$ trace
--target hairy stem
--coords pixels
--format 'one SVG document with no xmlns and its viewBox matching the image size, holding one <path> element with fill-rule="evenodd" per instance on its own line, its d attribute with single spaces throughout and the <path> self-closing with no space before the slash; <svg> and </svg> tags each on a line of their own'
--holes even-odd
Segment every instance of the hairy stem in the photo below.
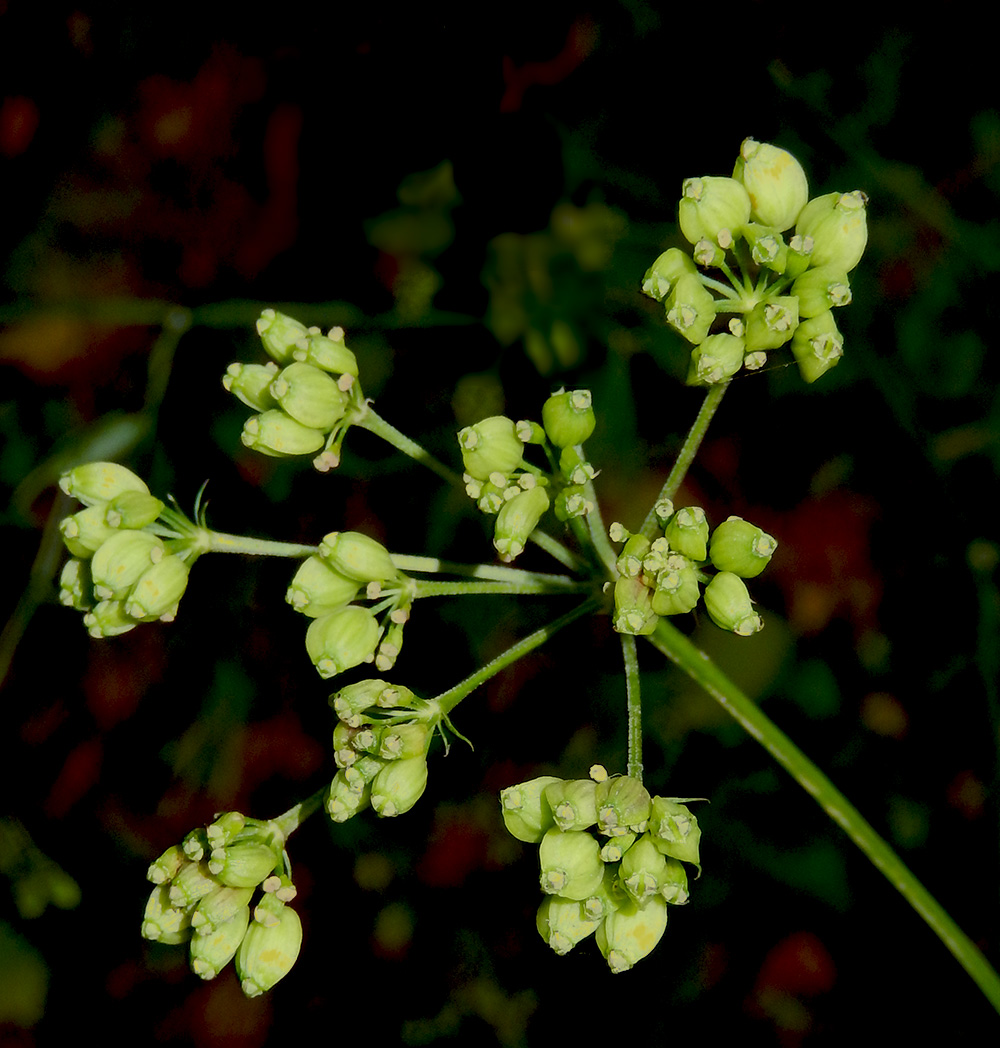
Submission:
<svg viewBox="0 0 1000 1048">
<path fill-rule="evenodd" d="M 620 634 L 624 662 L 626 683 L 628 756 L 627 775 L 642 782 L 642 730 L 640 676 L 634 635 Z"/>
</svg>

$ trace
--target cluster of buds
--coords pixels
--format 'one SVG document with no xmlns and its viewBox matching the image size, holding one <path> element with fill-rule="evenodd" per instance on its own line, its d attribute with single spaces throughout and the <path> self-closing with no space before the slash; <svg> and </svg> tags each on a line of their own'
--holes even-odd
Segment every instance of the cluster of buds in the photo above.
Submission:
<svg viewBox="0 0 1000 1048">
<path fill-rule="evenodd" d="M 63 541 L 71 556 L 60 575 L 60 602 L 84 612 L 84 623 L 93 637 L 105 637 L 125 633 L 141 622 L 172 621 L 188 581 L 190 566 L 198 551 L 183 530 L 189 522 L 150 493 L 146 484 L 127 468 L 112 462 L 89 462 L 62 474 L 59 483 L 63 491 L 84 504 L 84 509 L 63 519 L 60 526 Z"/>
<path fill-rule="evenodd" d="M 595 765 L 588 779 L 564 780 L 546 775 L 501 791 L 502 816 L 508 832 L 521 841 L 539 846 L 541 888 L 546 896 L 538 910 L 536 924 L 541 937 L 558 955 L 564 955 L 592 933 L 612 972 L 626 971 L 653 950 L 666 929 L 668 904 L 679 905 L 688 901 L 688 877 L 684 862 L 699 866 L 700 830 L 684 799 L 652 797 L 637 778 L 626 776 L 609 777 L 603 767 Z"/>
<path fill-rule="evenodd" d="M 288 904 L 296 895 L 282 833 L 275 823 L 248 819 L 235 811 L 219 815 L 208 827 L 190 832 L 181 845 L 170 846 L 149 868 L 147 878 L 156 885 L 147 901 L 141 933 L 148 940 L 172 944 L 188 943 L 191 969 L 204 980 L 212 979 L 234 959 L 242 990 L 249 998 L 267 991 L 289 971 L 298 956 L 303 933 L 298 915 Z M 251 911 L 251 901 L 259 888 L 261 895 Z"/>
<path fill-rule="evenodd" d="M 350 425 L 367 412 L 358 378 L 356 355 L 345 345 L 343 328 L 334 327 L 324 336 L 318 327 L 309 327 L 273 309 L 265 309 L 255 325 L 271 362 L 264 364 L 231 363 L 223 377 L 224 387 L 257 413 L 246 421 L 241 438 L 244 445 L 272 457 L 314 456 L 313 465 L 323 473 L 339 465 L 342 442 Z"/>
<path fill-rule="evenodd" d="M 334 757 L 338 768 L 326 799 L 326 809 L 333 822 L 343 822 L 370 806 L 381 816 L 395 816 L 410 810 L 424 792 L 427 781 L 427 754 L 430 742 L 443 717 L 436 702 L 418 699 L 410 689 L 378 679 L 370 679 L 348 686 L 332 696 L 330 702 L 339 719 L 333 734 Z"/>
<path fill-rule="evenodd" d="M 642 291 L 664 305 L 667 322 L 693 346 L 688 382 L 704 386 L 728 381 L 742 367 L 752 370 L 764 365 L 767 352 L 788 343 L 804 380 L 811 383 L 840 361 L 844 343 L 831 311 L 852 301 L 848 273 L 857 266 L 867 243 L 866 200 L 864 192 L 830 193 L 809 199 L 806 176 L 799 162 L 786 150 L 748 138 L 744 141 L 731 178 L 708 176 L 684 180 L 678 220 L 683 235 L 693 246 L 693 258 L 676 247 L 661 254 L 645 274 Z M 700 272 L 716 269 L 728 284 Z M 728 323 L 715 321 L 732 313 Z"/>
<path fill-rule="evenodd" d="M 404 625 L 408 621 L 413 599 L 412 581 L 394 567 L 389 551 L 374 539 L 357 532 L 332 532 L 324 537 L 316 552 L 300 565 L 286 594 L 286 600 L 296 610 L 313 619 L 306 633 L 306 649 L 320 676 L 326 679 L 357 665 L 374 661 L 380 672 L 392 669 L 402 647 Z M 359 598 L 377 602 L 371 609 L 352 602 Z"/>
<path fill-rule="evenodd" d="M 509 563 L 521 553 L 529 537 L 550 505 L 560 522 L 587 515 L 593 507 L 584 487 L 597 475 L 582 453 L 582 444 L 593 433 L 595 421 L 590 390 L 559 390 L 543 404 L 541 424 L 528 420 L 516 422 L 504 416 L 491 416 L 461 430 L 457 436 L 465 471 L 466 490 L 482 512 L 497 516 L 494 528 L 494 545 L 502 560 Z M 548 473 L 524 460 L 527 445 L 541 445 L 551 469 Z"/>
<path fill-rule="evenodd" d="M 612 541 L 625 543 L 616 563 L 619 575 L 615 585 L 615 628 L 620 633 L 640 635 L 653 633 L 660 617 L 691 612 L 701 599 L 709 616 L 717 626 L 746 637 L 762 629 L 761 617 L 755 612 L 744 580 L 758 576 L 766 566 L 777 547 L 776 539 L 738 516 L 731 516 L 710 534 L 706 515 L 700 507 L 686 507 L 675 511 L 671 500 L 663 499 L 654 507 L 663 527 L 663 534 L 651 540 L 642 534 L 631 535 L 619 522 L 609 528 Z M 711 577 L 703 570 L 710 564 L 716 571 Z"/>
</svg>

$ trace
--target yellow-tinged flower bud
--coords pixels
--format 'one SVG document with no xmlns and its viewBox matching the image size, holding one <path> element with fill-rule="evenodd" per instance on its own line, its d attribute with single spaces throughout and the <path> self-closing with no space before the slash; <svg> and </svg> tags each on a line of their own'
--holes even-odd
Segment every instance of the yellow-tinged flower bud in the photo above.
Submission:
<svg viewBox="0 0 1000 1048">
<path fill-rule="evenodd" d="M 105 542 L 95 553 L 91 561 L 91 570 L 95 596 L 103 600 L 119 600 L 125 597 L 146 570 L 163 559 L 164 547 L 163 540 L 149 532 L 139 531 L 119 531 Z"/>
<path fill-rule="evenodd" d="M 563 831 L 551 828 L 544 836 L 540 844 L 541 888 L 546 893 L 580 901 L 586 899 L 599 890 L 604 874 L 604 865 L 600 856 L 600 847 L 596 839 L 586 831 Z"/>
<path fill-rule="evenodd" d="M 540 905 L 536 917 L 536 926 L 541 937 L 553 950 L 556 954 L 562 956 L 566 954 L 585 938 L 594 933 L 603 920 L 603 915 L 593 919 L 585 911 L 583 902 L 554 896 L 547 896 Z"/>
<path fill-rule="evenodd" d="M 809 263 L 815 267 L 830 267 L 848 273 L 859 263 L 867 244 L 866 195 L 857 190 L 847 194 L 831 193 L 810 200 L 801 213 L 796 223 L 796 234 L 813 239 L 813 248 Z"/>
<path fill-rule="evenodd" d="M 124 491 L 138 491 L 149 495 L 149 490 L 144 481 L 125 467 L 113 462 L 98 461 L 82 464 L 62 474 L 59 485 L 64 492 L 87 506 L 105 503 Z"/>
<path fill-rule="evenodd" d="M 704 238 L 718 244 L 722 232 L 735 236 L 750 219 L 751 205 L 750 199 L 744 186 L 732 178 L 707 176 L 700 178 L 690 178 L 685 180 L 678 212 L 679 225 L 684 236 L 692 245 Z"/>
<path fill-rule="evenodd" d="M 667 904 L 660 895 L 654 895 L 641 907 L 630 901 L 608 915 L 597 931 L 596 941 L 612 972 L 618 973 L 629 969 L 651 952 L 662 937 L 667 925 Z"/>
<path fill-rule="evenodd" d="M 426 757 L 422 754 L 411 758 L 392 760 L 377 773 L 371 785 L 371 804 L 380 816 L 390 817 L 402 814 L 411 809 L 423 793 L 427 785 L 428 771 Z"/>
<path fill-rule="evenodd" d="M 128 615 L 140 621 L 151 621 L 162 618 L 172 618 L 188 583 L 190 566 L 177 555 L 168 555 L 147 569 L 135 583 L 125 600 L 125 609 Z"/>
<path fill-rule="evenodd" d="M 256 914 L 240 944 L 236 957 L 236 967 L 243 992 L 249 997 L 254 997 L 270 989 L 291 970 L 299 954 L 302 938 L 301 923 L 297 913 L 291 907 L 282 905 L 274 924 L 263 925 Z M 275 898 L 269 894 L 264 900 Z"/>
<path fill-rule="evenodd" d="M 782 231 L 792 227 L 808 200 L 808 185 L 804 170 L 794 156 L 781 148 L 748 138 L 742 143 L 740 156 L 736 163 L 733 177 L 743 184 L 750 198 L 752 216 L 755 221 Z"/>
<path fill-rule="evenodd" d="M 729 571 L 745 579 L 757 577 L 767 565 L 777 546 L 776 540 L 751 523 L 737 516 L 731 516 L 716 528 L 712 535 L 709 553 L 714 566 L 721 571 Z"/>
<path fill-rule="evenodd" d="M 597 812 L 595 800 L 596 783 L 591 779 L 584 780 L 560 780 L 547 786 L 544 791 L 544 797 L 552 813 L 556 827 L 563 831 L 586 829 L 597 822 Z"/>
<path fill-rule="evenodd" d="M 691 354 L 691 365 L 687 378 L 688 385 L 701 385 L 716 384 L 728 381 L 742 367 L 745 351 L 745 343 L 743 339 L 727 333 L 711 334 L 701 343 L 693 348 Z"/>
<path fill-rule="evenodd" d="M 332 612 L 354 600 L 360 588 L 360 583 L 332 569 L 318 556 L 314 555 L 303 561 L 292 580 L 286 595 L 286 600 L 295 610 L 312 618 L 317 618 Z"/>
<path fill-rule="evenodd" d="M 277 408 L 277 403 L 270 391 L 270 386 L 278 374 L 279 368 L 273 360 L 265 365 L 236 362 L 230 364 L 222 380 L 224 388 L 235 395 L 241 402 L 255 411 L 261 412 Z"/>
<path fill-rule="evenodd" d="M 387 581 L 397 578 L 399 574 L 386 547 L 372 538 L 359 532 L 331 532 L 325 536 L 319 546 L 319 555 L 327 566 L 339 574 L 362 583 Z"/>
<path fill-rule="evenodd" d="M 249 905 L 243 904 L 231 918 L 206 929 L 192 938 L 189 953 L 190 965 L 193 972 L 204 980 L 213 979 L 235 956 L 246 934 L 250 920 Z"/>
</svg>

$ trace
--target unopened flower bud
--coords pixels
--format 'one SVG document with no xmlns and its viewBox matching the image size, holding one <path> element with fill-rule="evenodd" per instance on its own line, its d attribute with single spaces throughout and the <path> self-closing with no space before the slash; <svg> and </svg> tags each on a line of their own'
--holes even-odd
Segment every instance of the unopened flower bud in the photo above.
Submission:
<svg viewBox="0 0 1000 1048">
<path fill-rule="evenodd" d="M 791 342 L 791 350 L 798 364 L 801 376 L 808 384 L 815 381 L 838 363 L 843 353 L 843 339 L 830 310 L 803 321 L 797 328 Z"/>
<path fill-rule="evenodd" d="M 595 797 L 596 783 L 590 779 L 584 780 L 561 780 L 547 786 L 544 792 L 546 801 L 551 810 L 555 824 L 562 831 L 583 830 L 595 824 L 597 820 Z"/>
<path fill-rule="evenodd" d="M 799 316 L 805 318 L 813 317 L 832 308 L 849 304 L 852 298 L 850 287 L 846 272 L 827 266 L 809 269 L 794 282 L 791 289 L 791 294 L 799 299 Z"/>
<path fill-rule="evenodd" d="M 313 620 L 307 631 L 306 646 L 310 659 L 324 680 L 352 667 L 373 659 L 379 636 L 379 627 L 376 619 L 368 609 L 353 604 Z"/>
<path fill-rule="evenodd" d="M 59 601 L 64 605 L 72 607 L 79 611 L 89 610 L 93 603 L 92 592 L 92 583 L 88 561 L 75 557 L 66 562 L 62 570 L 60 578 Z"/>
<path fill-rule="evenodd" d="M 174 844 L 168 848 L 147 868 L 147 879 L 156 884 L 163 884 L 171 880 L 189 860 L 180 846 Z"/>
<path fill-rule="evenodd" d="M 151 621 L 167 616 L 172 616 L 187 586 L 190 568 L 189 564 L 176 555 L 167 555 L 142 573 L 125 599 L 125 609 L 128 615 L 138 620 Z"/>
<path fill-rule="evenodd" d="M 328 567 L 349 579 L 354 579 L 361 583 L 380 582 L 397 579 L 398 574 L 387 548 L 371 537 L 358 532 L 332 532 L 324 536 L 319 546 L 319 556 Z"/>
<path fill-rule="evenodd" d="M 596 934 L 596 941 L 612 972 L 617 973 L 628 970 L 652 951 L 662 937 L 667 925 L 667 904 L 661 896 L 655 894 L 641 907 L 631 902 L 626 903 L 606 917 Z"/>
<path fill-rule="evenodd" d="M 67 494 L 88 506 L 105 503 L 124 491 L 139 491 L 149 495 L 149 490 L 145 482 L 125 467 L 113 462 L 98 461 L 82 464 L 62 474 L 59 483 L 60 488 Z"/>
<path fill-rule="evenodd" d="M 629 537 L 617 559 L 616 566 L 621 577 L 636 578 L 643 572 L 643 560 L 650 548 L 650 540 L 642 534 L 636 534 Z"/>
<path fill-rule="evenodd" d="M 704 605 L 710 617 L 720 628 L 732 631 L 740 636 L 749 636 L 761 629 L 763 624 L 759 616 L 754 610 L 746 585 L 740 577 L 733 573 L 723 571 L 715 575 L 707 585 L 704 594 Z"/>
<path fill-rule="evenodd" d="M 549 499 L 545 489 L 539 485 L 516 496 L 503 504 L 498 514 L 494 529 L 494 545 L 502 560 L 506 562 L 511 561 L 521 553 L 530 535 L 549 506 Z"/>
<path fill-rule="evenodd" d="M 739 370 L 743 363 L 745 348 L 744 340 L 727 333 L 711 334 L 701 343 L 693 348 L 691 354 L 691 365 L 687 378 L 688 385 L 709 385 L 728 381 Z"/>
<path fill-rule="evenodd" d="M 247 997 L 254 997 L 270 989 L 291 970 L 300 951 L 302 938 L 301 922 L 295 910 L 288 906 L 282 906 L 275 924 L 265 925 L 256 918 L 250 924 L 236 954 L 236 968 L 243 991 Z"/>
<path fill-rule="evenodd" d="M 615 630 L 620 633 L 636 635 L 648 635 L 655 630 L 659 618 L 651 608 L 651 591 L 637 578 L 620 577 L 615 584 Z"/>
<path fill-rule="evenodd" d="M 272 361 L 265 365 L 236 362 L 230 364 L 222 380 L 224 388 L 235 395 L 239 400 L 254 411 L 261 412 L 277 408 L 277 403 L 270 391 L 270 386 L 278 374 L 279 369 L 277 364 Z"/>
<path fill-rule="evenodd" d="M 548 398 L 542 409 L 542 420 L 548 439 L 557 447 L 562 448 L 580 445 L 590 437 L 596 425 L 595 415 L 592 406 L 592 398 L 589 390 L 578 389 L 570 391 L 561 390 Z"/>
<path fill-rule="evenodd" d="M 603 833 L 619 836 L 640 825 L 648 818 L 651 800 L 648 792 L 639 780 L 630 776 L 615 776 L 597 784 L 595 796 L 598 812 L 598 828 Z"/>
<path fill-rule="evenodd" d="M 136 620 L 127 615 L 122 600 L 102 600 L 84 614 L 83 622 L 90 635 L 95 638 L 100 638 L 120 635 L 129 631 L 137 625 Z"/>
<path fill-rule="evenodd" d="M 260 318 L 256 321 L 256 328 L 265 350 L 271 358 L 280 365 L 290 364 L 293 359 L 293 353 L 297 342 L 309 334 L 308 330 L 303 324 L 284 314 L 269 308 L 262 311 Z"/>
<path fill-rule="evenodd" d="M 499 473 L 506 477 L 518 467 L 523 456 L 524 446 L 517 434 L 514 422 L 505 416 L 492 416 L 461 430 L 458 435 L 465 471 L 474 479 L 486 481 L 491 479 L 491 474 Z"/>
<path fill-rule="evenodd" d="M 246 934 L 250 921 L 249 905 L 244 904 L 227 920 L 207 928 L 203 934 L 197 934 L 192 938 L 189 954 L 190 965 L 193 972 L 204 980 L 211 980 L 233 960 Z"/>
<path fill-rule="evenodd" d="M 109 527 L 120 529 L 141 529 L 154 522 L 165 506 L 163 501 L 149 494 L 136 491 L 126 491 L 117 495 L 105 505 L 105 520 Z"/>
<path fill-rule="evenodd" d="M 207 861 L 200 862 L 187 862 L 170 882 L 169 893 L 171 904 L 180 908 L 192 907 L 202 898 L 220 886 L 221 882 L 209 872 Z"/>
<path fill-rule="evenodd" d="M 233 888 L 253 888 L 259 884 L 280 865 L 280 860 L 273 847 L 252 837 L 237 840 L 213 851 L 208 864 L 209 871 L 224 885 Z"/>
<path fill-rule="evenodd" d="M 536 916 L 536 926 L 542 938 L 558 956 L 563 956 L 596 930 L 604 917 L 592 918 L 586 913 L 582 902 L 549 895 L 541 903 Z"/>
<path fill-rule="evenodd" d="M 169 944 L 177 944 L 188 941 L 192 934 L 190 909 L 185 906 L 175 906 L 171 900 L 169 884 L 161 884 L 154 888 L 147 901 L 144 913 L 141 933 L 144 938 Z"/>
<path fill-rule="evenodd" d="M 745 579 L 757 577 L 767 565 L 777 546 L 775 539 L 756 526 L 737 516 L 731 516 L 716 528 L 712 535 L 709 553 L 713 565 L 721 571 L 731 572 Z"/>
<path fill-rule="evenodd" d="M 294 355 L 296 361 L 303 362 L 329 373 L 339 375 L 350 375 L 357 379 L 359 372 L 355 354 L 345 345 L 343 329 L 335 328 L 330 331 L 330 337 L 319 335 L 310 335 L 296 344 Z M 339 334 L 339 339 L 332 338 L 333 334 Z M 345 387 L 338 383 L 342 389 Z"/>
<path fill-rule="evenodd" d="M 657 301 L 663 301 L 668 295 L 680 276 L 686 273 L 696 274 L 696 269 L 691 257 L 677 248 L 670 248 L 658 257 L 644 275 L 642 286 L 642 292 Z"/>
<path fill-rule="evenodd" d="M 312 429 L 329 432 L 344 415 L 348 404 L 348 398 L 329 374 L 309 364 L 296 362 L 283 369 L 271 384 L 270 391 L 285 412 L 298 422 Z"/>
<path fill-rule="evenodd" d="M 371 805 L 380 816 L 390 817 L 405 813 L 411 809 L 426 789 L 428 774 L 427 760 L 422 754 L 411 758 L 390 761 L 377 774 L 371 784 Z"/>
<path fill-rule="evenodd" d="M 777 348 L 787 342 L 793 335 L 799 322 L 798 307 L 798 299 L 793 296 L 783 296 L 761 302 L 745 317 L 745 344 L 748 352 L 764 351 Z"/>
<path fill-rule="evenodd" d="M 675 798 L 653 797 L 649 822 L 649 831 L 652 839 L 662 853 L 673 858 L 700 865 L 699 849 L 701 832 L 696 817 L 682 801 Z"/>
<path fill-rule="evenodd" d="M 656 584 L 651 603 L 652 609 L 659 615 L 665 616 L 688 613 L 694 609 L 700 598 L 700 592 L 698 572 L 691 560 L 675 553 L 667 558 L 663 568 L 656 575 Z"/>
<path fill-rule="evenodd" d="M 271 457 L 289 457 L 313 454 L 325 445 L 326 432 L 302 424 L 280 409 L 273 409 L 250 417 L 244 424 L 241 440 L 245 446 Z"/>
<path fill-rule="evenodd" d="M 700 507 L 684 507 L 676 512 L 666 527 L 665 534 L 671 549 L 693 561 L 702 561 L 706 559 L 709 528 L 704 510 Z"/>
<path fill-rule="evenodd" d="M 164 540 L 148 532 L 140 531 L 119 531 L 105 542 L 95 553 L 90 563 L 95 595 L 103 600 L 118 600 L 123 598 L 146 570 L 164 558 Z"/>
<path fill-rule="evenodd" d="M 563 831 L 552 829 L 545 834 L 540 843 L 539 854 L 541 870 L 540 882 L 543 892 L 575 900 L 584 900 L 596 892 L 600 886 L 604 875 L 604 865 L 600 857 L 600 847 L 596 839 L 586 831 Z"/>
<path fill-rule="evenodd" d="M 718 243 L 720 232 L 725 231 L 734 236 L 750 220 L 751 202 L 746 190 L 740 183 L 731 178 L 706 176 L 701 178 L 690 178 L 685 180 L 678 210 L 678 219 L 681 230 L 686 239 L 693 245 L 703 238 Z"/>
<path fill-rule="evenodd" d="M 716 314 L 716 301 L 696 274 L 686 274 L 681 276 L 665 303 L 667 321 L 676 331 L 694 345 L 704 341 Z"/>
<path fill-rule="evenodd" d="M 814 198 L 807 203 L 796 221 L 796 233 L 804 237 L 811 237 L 814 243 L 811 259 L 813 267 L 833 267 L 848 274 L 860 261 L 867 243 L 866 195 L 858 190 L 847 194 L 831 193 Z"/>
<path fill-rule="evenodd" d="M 233 887 L 221 885 L 201 898 L 195 906 L 191 915 L 191 925 L 197 935 L 207 935 L 214 929 L 231 919 L 248 906 L 257 882 L 251 887 Z"/>
<path fill-rule="evenodd" d="M 87 560 L 109 539 L 118 533 L 117 529 L 106 523 L 106 506 L 103 502 L 88 507 L 63 519 L 59 526 L 63 542 L 69 552 L 74 556 Z"/>
<path fill-rule="evenodd" d="M 652 896 L 659 893 L 667 878 L 667 861 L 665 856 L 658 850 L 647 831 L 628 850 L 622 859 L 619 875 L 621 883 L 634 902 L 641 906 Z"/>
<path fill-rule="evenodd" d="M 782 275 L 787 265 L 788 249 L 780 232 L 774 227 L 751 222 L 744 227 L 742 234 L 750 248 L 752 260 L 758 265 Z"/>
<path fill-rule="evenodd" d="M 742 144 L 739 158 L 736 163 L 733 177 L 743 184 L 750 198 L 752 218 L 757 222 L 783 231 L 794 225 L 808 198 L 808 187 L 805 172 L 794 156 L 781 148 L 747 138 Z"/>
<path fill-rule="evenodd" d="M 350 579 L 329 567 L 319 556 L 313 555 L 302 562 L 293 579 L 286 594 L 286 600 L 296 610 L 314 619 L 330 613 L 354 600 L 360 588 L 360 583 L 354 579 Z"/>
<path fill-rule="evenodd" d="M 544 795 L 545 788 L 550 785 L 562 781 L 553 776 L 542 776 L 532 780 L 506 788 L 500 794 L 502 816 L 506 828 L 512 836 L 527 843 L 538 843 L 544 835 L 554 824 L 551 809 Z"/>
</svg>

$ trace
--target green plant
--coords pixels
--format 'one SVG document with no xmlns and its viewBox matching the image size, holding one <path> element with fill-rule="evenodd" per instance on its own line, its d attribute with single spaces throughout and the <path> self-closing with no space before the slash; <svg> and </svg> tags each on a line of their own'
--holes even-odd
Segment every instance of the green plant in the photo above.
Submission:
<svg viewBox="0 0 1000 1048">
<path fill-rule="evenodd" d="M 396 669 L 406 624 L 420 598 L 471 595 L 561 596 L 573 607 L 455 685 L 428 699 L 382 677 L 359 680 L 334 692 L 333 781 L 276 819 L 264 821 L 228 811 L 166 852 L 149 870 L 154 884 L 142 926 L 147 939 L 190 944 L 192 969 L 208 979 L 234 958 L 246 994 L 266 991 L 292 967 L 301 940 L 287 839 L 305 818 L 321 808 L 338 824 L 370 807 L 383 817 L 402 815 L 418 801 L 427 783 L 428 753 L 436 735 L 462 737 L 452 723 L 454 708 L 480 685 L 584 615 L 609 614 L 622 642 L 629 751 L 625 774 L 610 776 L 596 765 L 587 779 L 536 778 L 503 790 L 503 819 L 514 837 L 539 846 L 542 900 L 537 930 L 556 953 L 565 953 L 592 933 L 613 972 L 627 970 L 651 951 L 666 928 L 668 908 L 688 899 L 688 865 L 700 870 L 700 831 L 691 798 L 651 795 L 643 782 L 641 687 L 635 637 L 645 637 L 730 712 L 841 826 L 934 929 L 999 1010 L 1000 982 L 981 954 L 828 778 L 669 620 L 701 608 L 718 627 L 748 639 L 762 627 L 745 582 L 761 574 L 777 545 L 773 536 L 738 516 L 711 524 L 702 508 L 673 502 L 731 379 L 789 351 L 805 382 L 815 382 L 840 360 L 844 344 L 832 311 L 850 302 L 849 274 L 860 261 L 867 239 L 864 193 L 831 193 L 809 200 L 805 174 L 790 153 L 747 139 L 731 177 L 686 180 L 678 218 L 693 254 L 673 247 L 656 259 L 641 281 L 644 293 L 663 305 L 666 322 L 692 345 L 687 382 L 705 388 L 705 399 L 663 488 L 636 529 L 602 519 L 596 483 L 601 468 L 584 451 L 599 411 L 587 389 L 559 390 L 545 401 L 536 420 L 490 415 L 458 433 L 462 476 L 379 416 L 362 392 L 363 375 L 340 327 L 324 333 L 270 309 L 256 324 L 270 362 L 230 365 L 223 384 L 255 413 L 242 429 L 245 446 L 274 457 L 310 456 L 322 474 L 336 468 L 350 427 L 367 429 L 468 495 L 493 521 L 493 543 L 502 565 L 444 563 L 435 558 L 394 554 L 372 538 L 355 532 L 331 532 L 315 547 L 216 533 L 197 504 L 192 520 L 151 493 L 139 477 L 115 463 L 92 462 L 65 472 L 61 485 L 85 506 L 61 525 L 71 558 L 61 578 L 61 600 L 81 610 L 90 633 L 106 638 L 176 614 L 195 561 L 209 551 L 272 555 L 300 560 L 286 599 L 311 622 L 304 630 L 307 655 L 324 680 L 372 663 L 381 675 Z M 560 565 L 559 573 L 528 572 L 510 565 L 534 541 Z M 542 523 L 551 512 L 561 536 Z"/>
</svg>

